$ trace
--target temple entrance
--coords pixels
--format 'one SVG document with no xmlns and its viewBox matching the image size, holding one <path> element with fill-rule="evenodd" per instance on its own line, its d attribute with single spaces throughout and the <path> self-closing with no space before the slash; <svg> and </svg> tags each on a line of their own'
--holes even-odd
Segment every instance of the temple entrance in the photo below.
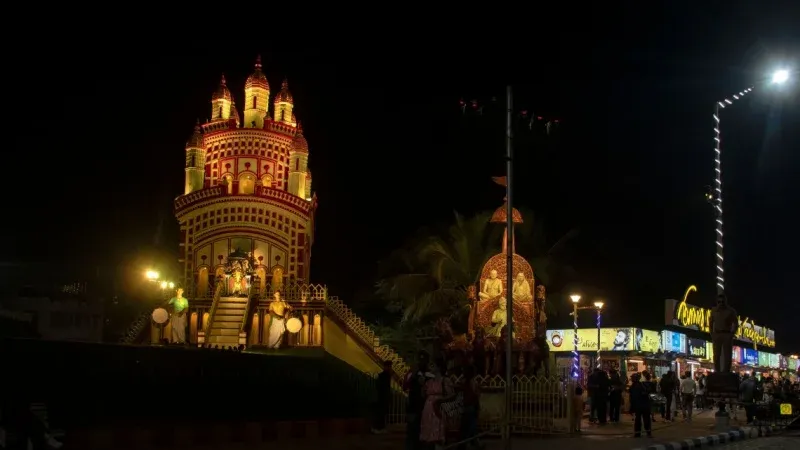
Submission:
<svg viewBox="0 0 800 450">
<path fill-rule="evenodd" d="M 209 271 L 208 267 L 204 266 L 198 270 L 197 279 L 197 290 L 194 296 L 201 297 L 205 297 L 209 295 Z"/>
</svg>

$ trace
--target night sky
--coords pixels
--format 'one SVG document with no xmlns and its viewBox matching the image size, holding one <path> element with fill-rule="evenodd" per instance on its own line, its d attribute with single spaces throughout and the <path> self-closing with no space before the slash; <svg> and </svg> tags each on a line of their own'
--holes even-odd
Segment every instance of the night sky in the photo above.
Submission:
<svg viewBox="0 0 800 450">
<path fill-rule="evenodd" d="M 501 206 L 504 192 L 490 180 L 503 172 L 502 101 L 506 83 L 514 84 L 518 110 L 561 120 L 556 136 L 521 135 L 516 150 L 517 202 L 535 212 L 554 238 L 576 226 L 582 231 L 567 261 L 577 269 L 581 287 L 607 299 L 609 325 L 663 325 L 663 299 L 679 297 L 690 283 L 701 289 L 692 302 L 710 305 L 715 291 L 713 213 L 702 195 L 713 180 L 712 112 L 715 101 L 751 85 L 762 85 L 775 65 L 800 70 L 800 29 L 796 15 L 773 5 L 771 12 L 739 5 L 726 11 L 682 10 L 658 12 L 659 22 L 638 20 L 630 11 L 604 11 L 607 21 L 568 24 L 555 33 L 520 31 L 505 49 L 501 42 L 486 42 L 490 31 L 465 25 L 451 31 L 366 36 L 357 32 L 300 38 L 292 45 L 274 43 L 274 39 L 156 39 L 120 31 L 103 39 L 54 33 L 46 47 L 13 49 L 12 82 L 5 94 L 20 106 L 6 110 L 16 125 L 8 169 L 15 187 L 5 189 L 12 245 L 3 247 L 3 261 L 47 261 L 72 272 L 128 278 L 149 263 L 166 267 L 177 258 L 178 230 L 171 201 L 184 190 L 184 145 L 196 120 L 210 117 L 210 98 L 223 72 L 239 106 L 243 101 L 243 83 L 259 53 L 274 93 L 286 75 L 311 149 L 310 165 L 319 202 L 311 277 L 345 299 L 373 288 L 379 262 L 423 226 L 450 220 L 454 210 L 467 214 Z M 723 136 L 728 296 L 739 312 L 775 329 L 780 349 L 798 351 L 796 274 L 800 272 L 797 231 L 798 184 L 792 180 L 800 168 L 800 82 L 781 95 L 764 87 L 723 114 Z M 461 98 L 487 104 L 483 118 L 462 117 L 458 103 Z"/>
</svg>

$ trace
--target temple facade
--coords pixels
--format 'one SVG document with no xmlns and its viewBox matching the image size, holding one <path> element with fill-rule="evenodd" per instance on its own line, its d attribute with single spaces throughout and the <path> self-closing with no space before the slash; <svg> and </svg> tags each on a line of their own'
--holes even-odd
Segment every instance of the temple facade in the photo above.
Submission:
<svg viewBox="0 0 800 450">
<path fill-rule="evenodd" d="M 316 200 L 311 188 L 311 173 L 308 168 L 309 146 L 294 112 L 293 96 L 285 79 L 280 88 L 273 96 L 259 56 L 252 73 L 245 82 L 241 116 L 234 97 L 223 74 L 218 88 L 211 98 L 210 119 L 201 125 L 199 121 L 185 147 L 185 192 L 174 201 L 175 214 L 180 226 L 180 262 L 184 269 L 184 286 L 188 295 L 196 298 L 209 296 L 216 278 L 224 274 L 228 256 L 235 252 L 246 253 L 254 265 L 253 269 L 258 285 L 252 287 L 263 292 L 269 285 L 274 288 L 287 281 L 308 282 Z"/>
</svg>

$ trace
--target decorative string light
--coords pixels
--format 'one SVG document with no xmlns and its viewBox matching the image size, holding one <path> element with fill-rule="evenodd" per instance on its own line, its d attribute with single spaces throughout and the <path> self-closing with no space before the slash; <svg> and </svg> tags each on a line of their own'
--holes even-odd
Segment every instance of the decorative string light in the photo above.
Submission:
<svg viewBox="0 0 800 450">
<path fill-rule="evenodd" d="M 578 329 L 577 308 L 573 315 L 574 332 L 573 341 L 573 378 L 578 380 L 579 374 L 579 364 L 578 341 Z"/>
<path fill-rule="evenodd" d="M 601 368 L 600 356 L 601 348 L 600 341 L 601 319 L 601 307 L 597 307 L 597 311 L 596 324 L 598 332 L 598 337 L 597 358 L 597 368 Z"/>
<path fill-rule="evenodd" d="M 711 190 L 707 195 L 709 201 L 715 209 L 716 230 L 716 283 L 718 296 L 724 294 L 725 288 L 724 267 L 723 269 L 724 257 L 724 251 L 723 240 L 724 236 L 723 221 L 722 194 L 721 159 L 721 141 L 720 110 L 732 105 L 734 101 L 739 100 L 752 91 L 754 87 L 750 87 L 736 94 L 732 95 L 733 101 L 727 98 L 716 103 L 713 116 L 714 120 L 715 145 L 714 149 L 715 153 L 715 183 Z"/>
</svg>

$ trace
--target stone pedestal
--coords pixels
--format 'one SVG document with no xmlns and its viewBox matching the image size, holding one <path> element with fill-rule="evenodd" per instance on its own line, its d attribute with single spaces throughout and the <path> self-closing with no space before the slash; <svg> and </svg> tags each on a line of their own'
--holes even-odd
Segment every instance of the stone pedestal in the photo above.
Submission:
<svg viewBox="0 0 800 450">
<path fill-rule="evenodd" d="M 715 415 L 715 430 L 718 432 L 727 432 L 730 428 L 730 416 L 726 408 L 726 402 L 739 400 L 739 379 L 737 375 L 733 373 L 723 373 L 715 372 L 707 376 L 706 381 L 706 387 L 707 397 L 716 401 L 719 409 Z"/>
</svg>

